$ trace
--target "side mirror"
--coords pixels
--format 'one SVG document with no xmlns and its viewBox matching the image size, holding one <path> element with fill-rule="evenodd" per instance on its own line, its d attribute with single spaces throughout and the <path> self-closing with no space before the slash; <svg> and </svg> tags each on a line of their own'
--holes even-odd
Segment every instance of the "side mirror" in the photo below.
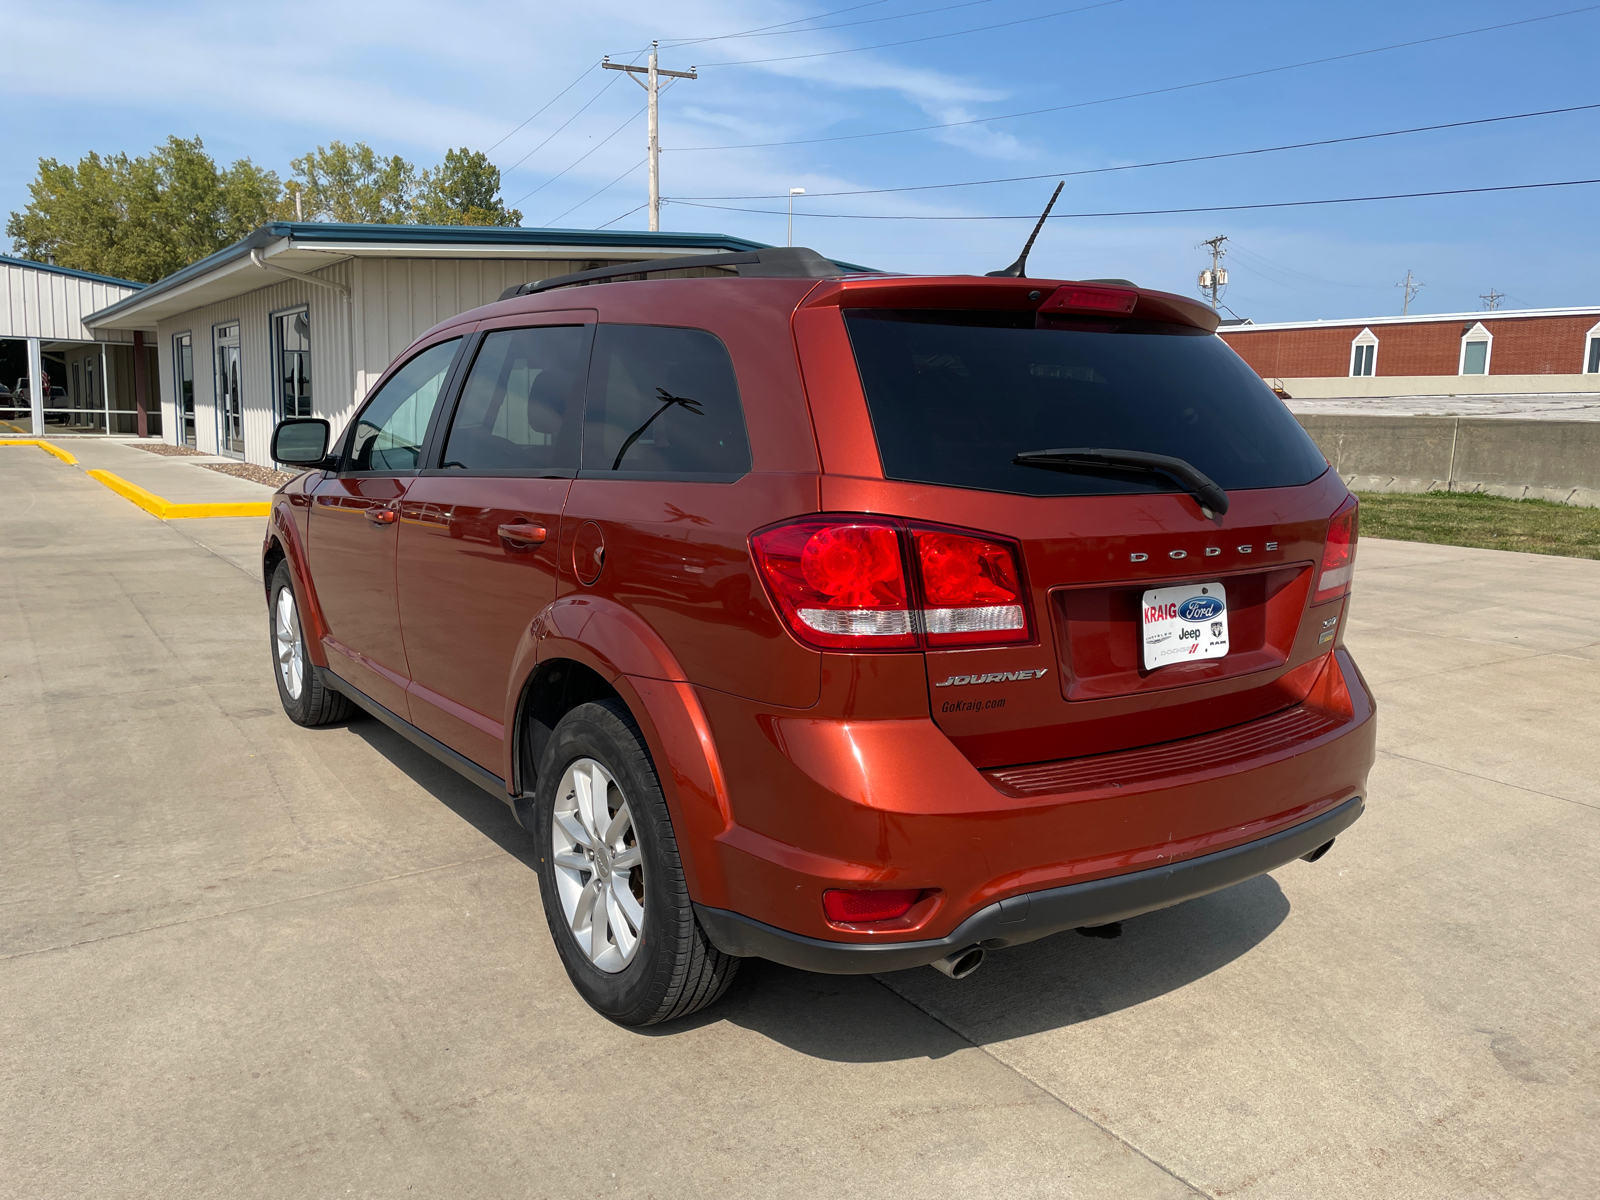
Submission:
<svg viewBox="0 0 1600 1200">
<path fill-rule="evenodd" d="M 280 422 L 273 431 L 270 449 L 271 456 L 277 463 L 306 468 L 324 467 L 330 438 L 330 425 L 327 420 L 318 418 L 289 418 Z"/>
</svg>

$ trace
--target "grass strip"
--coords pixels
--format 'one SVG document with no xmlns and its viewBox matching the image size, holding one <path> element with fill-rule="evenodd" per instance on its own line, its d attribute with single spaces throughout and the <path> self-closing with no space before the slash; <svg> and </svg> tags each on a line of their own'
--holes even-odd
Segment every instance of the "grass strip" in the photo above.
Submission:
<svg viewBox="0 0 1600 1200">
<path fill-rule="evenodd" d="M 1362 535 L 1408 541 L 1525 552 L 1600 560 L 1600 510 L 1534 500 L 1516 500 L 1476 493 L 1429 492 L 1420 494 L 1360 493 L 1360 531 Z"/>
</svg>

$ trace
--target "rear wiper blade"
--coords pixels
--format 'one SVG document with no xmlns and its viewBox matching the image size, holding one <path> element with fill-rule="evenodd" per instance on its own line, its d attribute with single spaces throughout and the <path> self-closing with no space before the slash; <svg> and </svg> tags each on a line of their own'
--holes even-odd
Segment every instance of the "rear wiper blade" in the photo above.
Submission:
<svg viewBox="0 0 1600 1200">
<path fill-rule="evenodd" d="M 1020 453 L 1011 460 L 1017 465 L 1069 471 L 1124 470 L 1164 474 L 1177 481 L 1198 501 L 1207 517 L 1227 514 L 1230 502 L 1226 491 L 1188 461 L 1177 457 L 1132 450 L 1096 448 L 1059 448 Z"/>
</svg>

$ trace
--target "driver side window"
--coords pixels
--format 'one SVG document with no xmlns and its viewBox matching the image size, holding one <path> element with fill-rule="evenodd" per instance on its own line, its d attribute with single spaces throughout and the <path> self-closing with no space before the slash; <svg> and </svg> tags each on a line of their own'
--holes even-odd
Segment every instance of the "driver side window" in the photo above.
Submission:
<svg viewBox="0 0 1600 1200">
<path fill-rule="evenodd" d="M 361 412 L 351 445 L 346 471 L 391 473 L 415 471 L 419 466 L 422 444 L 461 339 L 457 338 L 433 345 L 416 356 L 388 379 Z"/>
</svg>

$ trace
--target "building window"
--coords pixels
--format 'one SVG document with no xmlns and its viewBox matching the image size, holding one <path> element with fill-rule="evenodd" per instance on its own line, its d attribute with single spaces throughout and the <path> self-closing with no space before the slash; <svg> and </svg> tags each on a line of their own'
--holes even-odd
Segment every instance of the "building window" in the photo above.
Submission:
<svg viewBox="0 0 1600 1200">
<path fill-rule="evenodd" d="M 312 407 L 309 314 L 307 308 L 276 315 L 273 319 L 273 343 L 278 365 L 277 382 L 279 413 L 282 418 L 312 416 Z"/>
<path fill-rule="evenodd" d="M 1378 342 L 1376 337 L 1370 329 L 1364 329 L 1352 342 L 1350 369 L 1350 377 L 1369 377 L 1375 375 L 1375 365 Z"/>
<path fill-rule="evenodd" d="M 186 332 L 173 337 L 176 423 L 177 444 L 197 447 L 195 404 L 195 384 L 192 333 Z"/>
<path fill-rule="evenodd" d="M 1460 375 L 1485 375 L 1489 373 L 1492 342 L 1492 336 L 1482 323 L 1476 323 L 1463 332 L 1459 368 Z"/>
<path fill-rule="evenodd" d="M 1598 324 L 1586 334 L 1584 364 L 1584 373 L 1600 374 L 1600 324 Z"/>
</svg>

